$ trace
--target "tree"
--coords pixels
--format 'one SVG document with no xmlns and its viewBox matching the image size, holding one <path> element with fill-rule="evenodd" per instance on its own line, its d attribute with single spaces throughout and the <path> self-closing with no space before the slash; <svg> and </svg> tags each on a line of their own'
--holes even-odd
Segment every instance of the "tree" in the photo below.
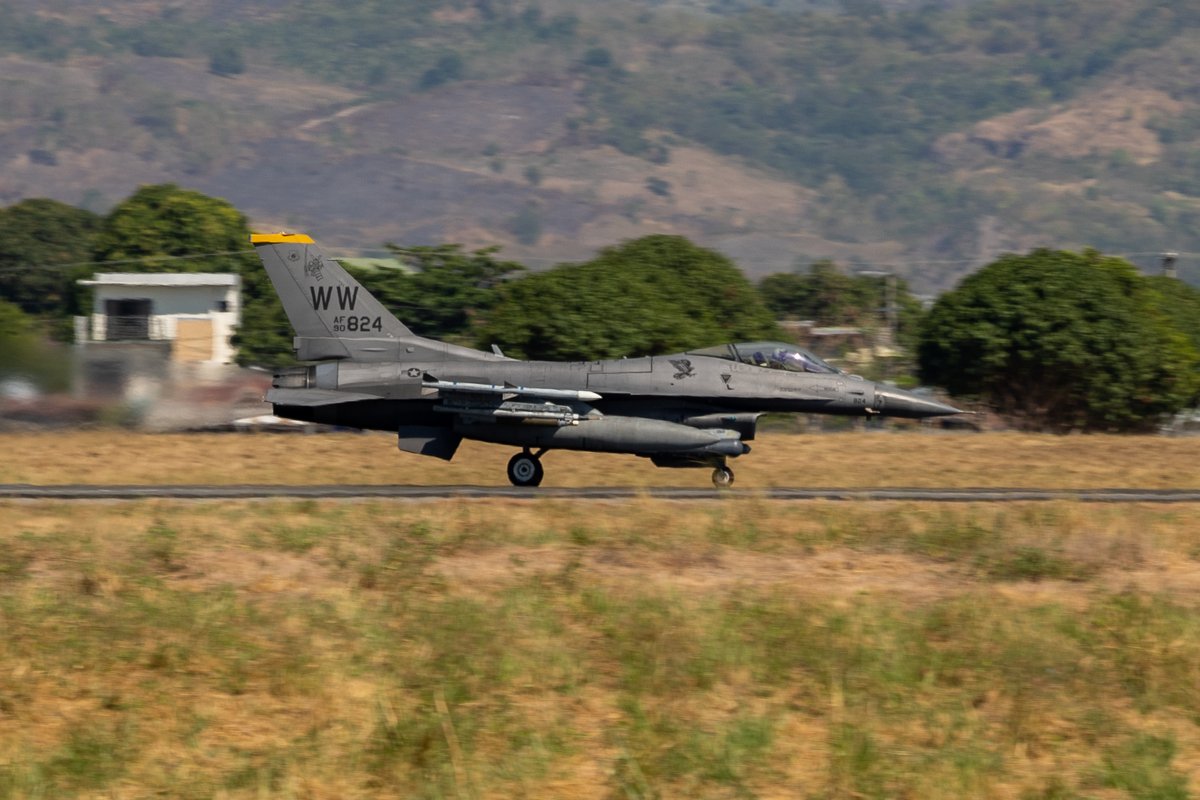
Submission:
<svg viewBox="0 0 1200 800">
<path fill-rule="evenodd" d="M 0 349 L 7 349 L 14 340 L 29 339 L 36 335 L 32 320 L 21 311 L 15 304 L 0 301 Z"/>
<path fill-rule="evenodd" d="M 1188 337 L 1193 346 L 1200 352 L 1200 290 L 1179 279 L 1163 276 L 1152 276 L 1145 279 L 1157 296 L 1155 303 L 1157 307 L 1171 322 L 1174 326 Z M 1200 404 L 1200 381 L 1197 381 L 1196 392 L 1187 403 L 1193 406 Z"/>
<path fill-rule="evenodd" d="M 535 245 L 540 238 L 542 231 L 542 217 L 538 205 L 533 202 L 528 202 L 509 220 L 508 227 L 519 243 L 528 246 Z"/>
<path fill-rule="evenodd" d="M 294 363 L 292 335 L 282 307 L 258 259 L 249 248 L 249 228 L 245 216 L 228 202 L 170 184 L 144 186 L 109 213 L 96 240 L 96 261 L 108 262 L 119 271 L 142 272 L 235 272 L 242 277 L 241 321 L 232 343 L 238 348 L 237 362 L 243 366 L 251 364 L 270 366 Z"/>
<path fill-rule="evenodd" d="M 409 247 L 388 244 L 387 248 L 413 270 L 412 274 L 397 270 L 355 271 L 355 277 L 387 307 L 391 309 L 416 333 L 428 337 L 469 342 L 472 328 L 477 318 L 488 311 L 497 300 L 496 287 L 509 276 L 525 269 L 519 263 L 496 259 L 497 247 L 484 248 L 467 253 L 457 244 Z"/>
<path fill-rule="evenodd" d="M 780 318 L 811 320 L 821 325 L 842 325 L 871 326 L 878 325 L 885 314 L 889 302 L 893 304 L 899 342 L 907 348 L 915 348 L 915 340 L 923 312 L 920 301 L 912 294 L 904 278 L 884 274 L 860 275 L 845 275 L 831 260 L 820 260 L 811 265 L 808 272 L 778 273 L 764 277 L 759 284 L 759 292 L 767 306 Z M 887 281 L 895 281 L 890 299 Z"/>
<path fill-rule="evenodd" d="M 293 333 L 281 303 L 261 263 L 255 263 L 242 271 L 241 320 L 232 341 L 237 350 L 236 363 L 242 366 L 261 366 L 270 367 L 296 364 L 293 345 Z"/>
<path fill-rule="evenodd" d="M 1079 253 L 1041 249 L 1024 256 L 1007 255 L 973 275 L 938 300 L 922 325 L 919 353 L 921 379 L 943 387 L 956 396 L 977 397 L 1029 428 L 1063 431 L 1082 430 L 1134 431 L 1152 429 L 1163 417 L 1179 410 L 1195 395 L 1200 352 L 1161 308 L 1161 296 L 1128 262 L 1091 251 Z"/>
<path fill-rule="evenodd" d="M 476 335 L 479 346 L 498 343 L 511 355 L 541 359 L 593 359 L 661 353 L 737 340 L 778 336 L 772 317 L 737 267 L 724 256 L 675 236 L 653 235 L 603 250 L 594 260 L 576 265 L 567 264 L 500 285 L 499 300 Z"/>
<path fill-rule="evenodd" d="M 465 70 L 465 62 L 461 56 L 456 53 L 449 53 L 440 57 L 435 66 L 427 70 L 422 74 L 419 84 L 419 90 L 428 90 L 445 83 L 461 79 Z"/>
<path fill-rule="evenodd" d="M 613 56 L 609 50 L 603 47 L 596 46 L 588 49 L 581 58 L 581 62 L 585 67 L 597 69 L 606 69 L 612 67 L 614 62 Z"/>
<path fill-rule="evenodd" d="M 150 272 L 243 272 L 250 266 L 258 266 L 249 249 L 249 229 L 245 216 L 228 202 L 171 184 L 145 185 L 113 209 L 104 220 L 96 241 L 95 257 L 97 261 L 116 262 L 121 271 Z"/>
<path fill-rule="evenodd" d="M 762 279 L 759 289 L 764 301 L 777 316 L 811 320 L 827 325 L 857 324 L 865 317 L 875 315 L 883 294 L 875 292 L 876 282 L 847 275 L 840 271 L 836 264 L 829 260 L 820 260 L 811 265 L 808 272 L 770 275 Z"/>
<path fill-rule="evenodd" d="M 46 342 L 38 333 L 38 326 L 33 318 L 25 314 L 14 304 L 0 301 L 0 378 L 9 373 L 30 381 L 42 391 L 65 391 L 70 385 L 70 360 L 64 359 L 46 346 Z"/>
<path fill-rule="evenodd" d="M 1163 276 L 1151 276 L 1146 278 L 1146 283 L 1159 295 L 1156 304 L 1178 329 L 1185 333 L 1196 347 L 1200 350 L 1200 290 L 1193 286 L 1179 279 Z"/>
<path fill-rule="evenodd" d="M 27 313 L 61 316 L 71 312 L 74 283 L 84 269 L 79 266 L 92 259 L 93 241 L 100 224 L 100 217 L 90 212 L 48 199 L 28 199 L 0 211 L 0 273 L 5 277 L 0 283 L 0 298 L 15 304 Z"/>
</svg>

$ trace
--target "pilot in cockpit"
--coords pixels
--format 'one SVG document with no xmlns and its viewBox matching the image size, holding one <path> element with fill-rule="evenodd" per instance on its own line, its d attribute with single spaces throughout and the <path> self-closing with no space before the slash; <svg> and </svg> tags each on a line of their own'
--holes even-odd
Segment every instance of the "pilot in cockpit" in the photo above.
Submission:
<svg viewBox="0 0 1200 800">
<path fill-rule="evenodd" d="M 772 349 L 754 349 L 749 362 L 766 368 L 779 369 L 795 372 L 834 374 L 840 372 L 813 354 L 797 348 L 777 345 Z"/>
</svg>

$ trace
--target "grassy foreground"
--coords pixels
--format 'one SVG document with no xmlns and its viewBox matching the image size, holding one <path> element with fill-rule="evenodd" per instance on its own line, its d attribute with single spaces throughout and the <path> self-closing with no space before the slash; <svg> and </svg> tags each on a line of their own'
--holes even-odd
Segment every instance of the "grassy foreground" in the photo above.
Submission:
<svg viewBox="0 0 1200 800">
<path fill-rule="evenodd" d="M 748 498 L 717 503 L 441 502 L 422 504 L 359 502 L 0 504 L 0 797 L 565 798 L 1186 798 L 1200 786 L 1200 506 L 1070 505 L 781 504 Z"/>
<path fill-rule="evenodd" d="M 757 487 L 879 487 L 1200 488 L 1200 437 L 1174 439 L 1154 436 L 1057 436 L 1018 434 L 957 434 L 910 431 L 803 435 L 768 433 L 756 439 L 751 454 L 732 461 L 739 490 Z M 222 484 L 233 483 L 288 484 L 326 483 L 369 484 L 507 484 L 504 465 L 517 448 L 465 442 L 451 463 L 398 451 L 393 436 L 385 434 L 281 435 L 248 434 L 160 435 L 98 430 L 66 433 L 0 434 L 0 483 Z M 547 486 L 710 486 L 708 470 L 656 469 L 645 458 L 554 451 L 544 458 Z"/>
</svg>

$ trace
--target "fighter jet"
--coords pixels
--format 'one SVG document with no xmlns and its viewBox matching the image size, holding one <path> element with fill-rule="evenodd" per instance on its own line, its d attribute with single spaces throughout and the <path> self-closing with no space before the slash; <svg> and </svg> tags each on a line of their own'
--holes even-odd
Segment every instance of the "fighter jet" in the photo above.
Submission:
<svg viewBox="0 0 1200 800">
<path fill-rule="evenodd" d="M 521 448 L 508 462 L 507 477 L 515 486 L 536 487 L 543 481 L 543 454 L 556 449 L 630 454 L 648 458 L 658 467 L 711 467 L 714 486 L 729 487 L 735 478 L 727 460 L 748 454 L 760 416 L 768 411 L 921 418 L 960 413 L 953 407 L 840 371 L 804 349 L 786 343 L 763 341 L 721 345 L 672 354 L 577 362 L 525 361 L 422 337 L 413 333 L 305 234 L 254 234 L 251 238 L 296 333 L 294 345 L 298 360 L 316 363 L 277 372 L 266 397 L 279 417 L 357 428 L 397 432 L 400 450 L 451 460 L 463 438 Z"/>
</svg>

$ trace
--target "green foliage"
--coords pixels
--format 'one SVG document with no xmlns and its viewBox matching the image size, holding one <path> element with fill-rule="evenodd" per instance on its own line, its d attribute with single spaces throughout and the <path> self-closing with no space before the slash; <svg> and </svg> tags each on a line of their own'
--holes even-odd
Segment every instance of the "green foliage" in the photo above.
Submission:
<svg viewBox="0 0 1200 800">
<path fill-rule="evenodd" d="M 1200 351 L 1200 290 L 1191 285 L 1180 280 L 1161 276 L 1147 277 L 1146 281 L 1157 294 L 1155 305 L 1171 322 L 1174 326 L 1188 336 L 1194 346 Z"/>
<path fill-rule="evenodd" d="M 71 384 L 71 364 L 53 343 L 48 342 L 39 335 L 39 326 L 33 318 L 23 313 L 16 305 L 0 300 L 0 379 L 12 375 L 31 382 L 41 391 L 65 391 Z"/>
<path fill-rule="evenodd" d="M 497 302 L 476 337 L 481 346 L 496 342 L 514 356 L 552 360 L 606 358 L 662 353 L 732 341 L 777 336 L 771 314 L 736 267 L 721 254 L 696 246 L 682 237 L 654 235 L 603 250 L 594 260 L 576 265 L 565 265 L 503 284 Z"/>
<path fill-rule="evenodd" d="M 535 245 L 541 237 L 542 227 L 542 217 L 538 205 L 531 202 L 525 204 L 513 217 L 508 224 L 509 229 L 521 244 L 528 246 Z"/>
<path fill-rule="evenodd" d="M 610 68 L 613 64 L 613 58 L 611 52 L 603 47 L 591 47 L 583 55 L 580 62 L 584 67 L 602 69 Z"/>
<path fill-rule="evenodd" d="M 515 262 L 499 260 L 496 256 L 499 249 L 495 247 L 466 252 L 457 244 L 410 247 L 387 244 L 388 249 L 414 271 L 410 274 L 399 270 L 354 271 L 356 278 L 387 307 L 415 332 L 428 337 L 466 341 L 477 319 L 496 303 L 496 287 L 508 277 L 524 270 L 523 266 Z"/>
<path fill-rule="evenodd" d="M 1135 800 L 1185 800 L 1190 797 L 1187 776 L 1172 769 L 1171 764 L 1176 752 L 1176 745 L 1173 739 L 1143 734 L 1139 734 L 1104 757 L 1104 785 L 1122 790 Z"/>
<path fill-rule="evenodd" d="M 94 238 L 100 225 L 100 218 L 90 212 L 48 199 L 37 198 L 24 201 L 0 210 L 0 287 L 0 299 L 16 304 L 27 313 L 61 315 L 73 312 L 74 282 L 86 273 L 80 265 L 91 260 Z"/>
<path fill-rule="evenodd" d="M 34 336 L 34 327 L 31 319 L 22 312 L 20 308 L 11 303 L 0 301 L 0 342 L 4 348 L 10 347 L 13 340 L 25 339 Z"/>
<path fill-rule="evenodd" d="M 294 364 L 293 333 L 281 303 L 264 269 L 259 264 L 247 265 L 242 271 L 241 321 L 231 343 L 237 348 L 236 362 L 242 366 L 256 365 L 268 367 Z"/>
<path fill-rule="evenodd" d="M 1003 581 L 1082 580 L 1089 576 L 1090 571 L 1044 548 L 1035 546 L 1023 546 L 999 556 L 993 554 L 978 558 L 978 564 L 989 577 Z"/>
<path fill-rule="evenodd" d="M 124 271 L 151 272 L 244 272 L 249 265 L 259 266 L 248 249 L 249 229 L 245 216 L 228 202 L 171 184 L 145 185 L 113 209 L 104 220 L 95 242 L 95 260 L 103 262 L 132 262 L 113 265 Z"/>
<path fill-rule="evenodd" d="M 433 88 L 444 83 L 461 79 L 465 69 L 465 63 L 462 57 L 456 53 L 449 53 L 440 57 L 435 65 L 423 73 L 419 82 L 419 88 L 425 90 Z"/>
<path fill-rule="evenodd" d="M 128 741 L 129 731 L 105 731 L 92 726 L 71 729 L 62 750 L 45 765 L 45 772 L 50 781 L 64 788 L 83 789 L 100 789 L 119 777 L 132 750 Z"/>
<path fill-rule="evenodd" d="M 822 260 L 812 264 L 807 272 L 778 273 L 764 277 L 758 287 L 763 300 L 777 317 L 815 321 L 818 325 L 874 327 L 894 321 L 899 342 L 910 350 L 914 350 L 923 310 L 920 302 L 911 292 L 907 281 L 899 276 L 846 275 L 831 260 Z"/>
<path fill-rule="evenodd" d="M 845 275 L 833 261 L 822 260 L 812 264 L 806 274 L 799 271 L 769 275 L 760 281 L 759 290 L 764 302 L 777 316 L 811 320 L 828 325 L 844 325 L 857 324 L 876 316 L 883 300 L 882 292 L 877 291 L 879 282 L 861 277 Z"/>
<path fill-rule="evenodd" d="M 940 297 L 929 314 L 922 329 L 919 353 L 921 375 L 924 381 L 944 387 L 955 395 L 980 397 L 1002 414 L 1011 415 L 1029 427 L 1056 430 L 1144 430 L 1183 407 L 1196 394 L 1200 351 L 1163 311 L 1160 293 L 1127 262 L 1089 251 L 1080 254 L 1039 249 L 1025 256 L 1008 255 L 964 280 L 958 288 Z"/>
<path fill-rule="evenodd" d="M 671 197 L 672 189 L 670 182 L 664 179 L 654 176 L 646 178 L 645 185 L 648 191 L 661 197 Z"/>
</svg>

